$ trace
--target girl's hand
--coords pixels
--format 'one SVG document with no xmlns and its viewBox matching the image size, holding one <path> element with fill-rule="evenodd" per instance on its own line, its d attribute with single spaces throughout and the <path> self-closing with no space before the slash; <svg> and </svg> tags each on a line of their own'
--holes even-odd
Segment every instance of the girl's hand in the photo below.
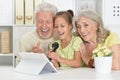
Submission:
<svg viewBox="0 0 120 80">
<path fill-rule="evenodd" d="M 61 60 L 61 58 L 57 52 L 52 52 L 52 50 L 50 50 L 47 55 L 48 57 L 49 58 L 59 61 Z"/>
</svg>

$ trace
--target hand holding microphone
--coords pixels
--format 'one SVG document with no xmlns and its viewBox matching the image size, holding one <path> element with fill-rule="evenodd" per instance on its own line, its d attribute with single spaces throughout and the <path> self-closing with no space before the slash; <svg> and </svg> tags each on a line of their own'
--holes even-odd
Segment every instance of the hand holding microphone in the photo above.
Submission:
<svg viewBox="0 0 120 80">
<path fill-rule="evenodd" d="M 48 55 L 48 57 L 51 57 L 52 54 L 53 56 L 52 52 L 56 52 L 56 51 L 59 46 L 60 45 L 56 42 L 55 41 L 52 45 L 52 49 Z M 51 61 L 51 58 L 50 59 Z"/>
</svg>

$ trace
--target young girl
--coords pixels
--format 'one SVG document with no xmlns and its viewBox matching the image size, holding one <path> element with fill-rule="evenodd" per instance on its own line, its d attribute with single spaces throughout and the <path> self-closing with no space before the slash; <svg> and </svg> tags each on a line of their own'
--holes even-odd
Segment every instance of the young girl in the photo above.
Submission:
<svg viewBox="0 0 120 80">
<path fill-rule="evenodd" d="M 71 10 L 67 10 L 69 11 L 62 11 L 57 13 L 54 19 L 54 27 L 57 34 L 59 38 L 60 39 L 54 42 L 57 42 L 59 45 L 58 49 L 54 52 L 51 50 L 48 52 L 48 56 L 51 60 L 55 67 L 80 67 L 81 63 L 81 55 L 79 50 L 80 48 L 80 44 L 82 41 L 80 37 L 77 37 L 73 36 L 71 31 L 73 27 L 72 23 L 73 11 Z"/>
</svg>

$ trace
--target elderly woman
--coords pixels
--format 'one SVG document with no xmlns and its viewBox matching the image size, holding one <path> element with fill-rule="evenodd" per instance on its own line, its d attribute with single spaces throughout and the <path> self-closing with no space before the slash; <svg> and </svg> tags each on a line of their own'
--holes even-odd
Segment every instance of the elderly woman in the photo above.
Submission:
<svg viewBox="0 0 120 80">
<path fill-rule="evenodd" d="M 86 65 L 90 67 L 94 67 L 93 63 L 94 63 L 93 57 L 91 56 L 93 56 L 92 52 L 93 50 L 101 47 L 104 46 L 108 47 L 113 53 L 113 56 L 112 69 L 116 70 L 120 70 L 120 40 L 119 40 L 117 35 L 114 33 L 106 29 L 103 24 L 102 19 L 98 14 L 90 10 L 87 10 L 83 11 L 77 15 L 75 17 L 75 25 L 77 30 L 76 30 L 78 34 L 83 40 L 84 42 L 85 43 L 80 45 L 82 46 L 80 50 L 81 52 L 82 59 Z"/>
</svg>

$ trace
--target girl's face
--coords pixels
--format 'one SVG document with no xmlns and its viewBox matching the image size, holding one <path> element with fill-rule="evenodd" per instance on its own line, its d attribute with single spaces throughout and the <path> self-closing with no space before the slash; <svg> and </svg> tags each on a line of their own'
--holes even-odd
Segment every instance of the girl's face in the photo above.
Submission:
<svg viewBox="0 0 120 80">
<path fill-rule="evenodd" d="M 70 36 L 71 27 L 67 22 L 62 16 L 60 16 L 55 19 L 55 23 L 54 27 L 57 33 L 57 34 L 61 40 L 65 39 L 69 36 Z"/>
<path fill-rule="evenodd" d="M 96 40 L 97 34 L 97 23 L 88 18 L 84 17 L 82 17 L 82 18 L 78 20 L 76 25 L 77 29 L 78 32 L 83 39 L 85 41 L 89 41 L 87 42 L 91 41 Z"/>
</svg>

